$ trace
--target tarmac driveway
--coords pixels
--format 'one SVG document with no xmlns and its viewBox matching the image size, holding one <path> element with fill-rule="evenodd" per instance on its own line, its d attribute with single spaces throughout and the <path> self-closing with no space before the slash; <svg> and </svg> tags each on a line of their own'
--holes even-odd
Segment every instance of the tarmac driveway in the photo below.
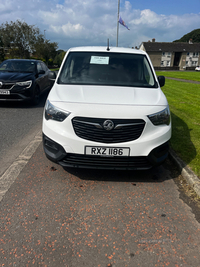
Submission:
<svg viewBox="0 0 200 267">
<path fill-rule="evenodd" d="M 1 202 L 0 213 L 1 230 L 0 241 L 0 266 L 37 266 L 98 267 L 169 266 L 185 266 L 198 267 L 200 260 L 200 227 L 191 210 L 179 197 L 179 191 L 173 180 L 174 175 L 168 162 L 163 166 L 150 171 L 132 172 L 127 172 L 88 170 L 65 170 L 61 167 L 53 164 L 45 158 L 41 144 L 3 198 Z"/>
</svg>

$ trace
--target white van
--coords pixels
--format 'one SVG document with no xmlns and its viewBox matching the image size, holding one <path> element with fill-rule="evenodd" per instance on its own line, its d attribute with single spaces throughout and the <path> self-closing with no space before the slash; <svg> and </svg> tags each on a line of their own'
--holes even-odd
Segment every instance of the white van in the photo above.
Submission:
<svg viewBox="0 0 200 267">
<path fill-rule="evenodd" d="M 151 62 L 147 54 L 139 50 L 113 47 L 80 47 L 68 49 L 57 76 L 53 71 L 49 75 L 49 79 L 56 79 L 46 102 L 43 121 L 43 147 L 47 158 L 65 167 L 72 167 L 106 169 L 148 169 L 155 165 L 161 164 L 168 157 L 168 142 L 171 137 L 171 123 L 169 106 L 166 97 L 160 88 L 165 84 L 165 78 L 161 76 L 157 78 Z"/>
</svg>

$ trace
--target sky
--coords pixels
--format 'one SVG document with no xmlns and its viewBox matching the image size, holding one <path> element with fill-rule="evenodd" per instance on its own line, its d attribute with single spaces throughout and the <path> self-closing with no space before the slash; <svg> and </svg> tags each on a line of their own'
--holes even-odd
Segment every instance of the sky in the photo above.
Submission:
<svg viewBox="0 0 200 267">
<path fill-rule="evenodd" d="M 19 20 L 24 21 L 29 25 L 34 25 L 39 28 L 41 33 L 45 35 L 45 38 L 53 42 L 57 42 L 59 49 L 66 50 L 71 47 L 84 46 L 107 45 L 107 38 L 111 46 L 116 46 L 117 40 L 117 27 L 118 5 L 118 0 L 5 0 L 0 0 L 0 24 L 7 22 Z M 143 1 L 129 0 L 130 1 L 120 0 L 120 7 L 119 12 L 121 17 L 130 30 L 119 24 L 118 47 L 138 47 L 142 42 L 146 42 L 155 38 L 157 42 L 171 42 L 180 38 L 191 31 L 200 28 L 200 0 L 147 0 Z"/>
</svg>

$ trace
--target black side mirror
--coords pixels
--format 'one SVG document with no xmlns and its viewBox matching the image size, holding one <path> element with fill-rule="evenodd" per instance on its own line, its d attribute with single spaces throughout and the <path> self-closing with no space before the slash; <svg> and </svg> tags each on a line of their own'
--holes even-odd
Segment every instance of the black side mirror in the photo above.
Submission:
<svg viewBox="0 0 200 267">
<path fill-rule="evenodd" d="M 163 76 L 158 76 L 158 78 L 157 76 L 160 87 L 163 87 L 165 84 L 165 77 Z"/>
<path fill-rule="evenodd" d="M 48 74 L 48 78 L 51 80 L 55 80 L 57 76 L 56 72 L 52 71 L 51 70 Z"/>
</svg>

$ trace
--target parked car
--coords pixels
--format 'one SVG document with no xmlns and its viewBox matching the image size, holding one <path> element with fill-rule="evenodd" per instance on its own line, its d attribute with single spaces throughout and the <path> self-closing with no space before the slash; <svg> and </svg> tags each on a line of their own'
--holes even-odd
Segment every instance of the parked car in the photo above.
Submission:
<svg viewBox="0 0 200 267">
<path fill-rule="evenodd" d="M 144 51 L 132 49 L 103 47 L 79 47 L 68 50 L 57 76 L 53 71 L 49 73 L 50 79 L 56 79 L 46 102 L 43 120 L 43 143 L 44 151 L 48 159 L 59 164 L 64 167 L 72 167 L 106 169 L 148 169 L 163 162 L 168 156 L 169 142 L 171 135 L 171 122 L 169 106 L 166 98 L 160 87 L 165 85 L 165 76 L 157 77 L 149 57 Z"/>
<path fill-rule="evenodd" d="M 0 101 L 25 101 L 30 100 L 34 105 L 39 103 L 40 94 L 46 90 L 50 89 L 52 84 L 48 77 L 49 69 L 42 61 L 29 59 L 11 59 L 3 61 L 0 65 Z"/>
<path fill-rule="evenodd" d="M 200 66 L 197 66 L 195 69 L 195 71 L 200 71 Z"/>
</svg>

